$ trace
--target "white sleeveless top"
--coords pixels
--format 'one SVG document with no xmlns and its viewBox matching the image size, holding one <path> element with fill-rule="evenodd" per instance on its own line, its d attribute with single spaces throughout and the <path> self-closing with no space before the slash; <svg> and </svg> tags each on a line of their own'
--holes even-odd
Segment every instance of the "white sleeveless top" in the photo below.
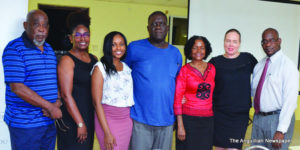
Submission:
<svg viewBox="0 0 300 150">
<path fill-rule="evenodd" d="M 103 87 L 102 104 L 106 104 L 111 106 L 122 107 L 129 107 L 133 105 L 134 105 L 133 94 L 133 83 L 131 75 L 131 70 L 126 64 L 122 62 L 123 66 L 123 70 L 109 76 L 107 75 L 103 64 L 99 60 L 94 66 L 94 67 L 91 72 L 92 73 L 95 67 L 98 67 L 100 70 L 104 79 Z"/>
</svg>

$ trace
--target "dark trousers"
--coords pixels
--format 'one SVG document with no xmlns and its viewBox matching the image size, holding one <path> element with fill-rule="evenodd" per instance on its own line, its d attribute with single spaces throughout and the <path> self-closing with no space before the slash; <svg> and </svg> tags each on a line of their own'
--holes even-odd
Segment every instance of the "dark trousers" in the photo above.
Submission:
<svg viewBox="0 0 300 150">
<path fill-rule="evenodd" d="M 180 141 L 177 137 L 176 140 L 176 150 L 212 150 L 213 142 L 213 128 L 214 122 L 213 117 L 200 117 L 194 116 L 182 115 L 183 117 L 183 122 L 186 133 L 186 137 L 185 141 Z"/>
<path fill-rule="evenodd" d="M 55 149 L 56 135 L 56 129 L 54 124 L 51 124 L 53 125 L 39 127 L 31 128 L 17 128 L 9 126 L 11 145 L 12 150 L 53 150 Z"/>
</svg>

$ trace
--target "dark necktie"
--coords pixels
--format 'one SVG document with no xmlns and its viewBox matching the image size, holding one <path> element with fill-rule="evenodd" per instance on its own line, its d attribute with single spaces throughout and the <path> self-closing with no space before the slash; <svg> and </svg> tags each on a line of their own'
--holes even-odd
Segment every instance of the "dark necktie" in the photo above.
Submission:
<svg viewBox="0 0 300 150">
<path fill-rule="evenodd" d="M 258 113 L 260 110 L 260 98 L 262 89 L 265 79 L 269 63 L 270 59 L 271 58 L 267 58 L 262 74 L 257 87 L 254 99 L 254 108 L 256 113 Z"/>
</svg>

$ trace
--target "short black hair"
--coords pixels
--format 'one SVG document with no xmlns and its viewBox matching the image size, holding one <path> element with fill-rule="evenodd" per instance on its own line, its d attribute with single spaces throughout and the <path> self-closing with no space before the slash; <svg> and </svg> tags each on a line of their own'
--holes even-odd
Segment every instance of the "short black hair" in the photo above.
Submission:
<svg viewBox="0 0 300 150">
<path fill-rule="evenodd" d="M 192 37 L 186 42 L 186 43 L 184 47 L 184 53 L 187 59 L 192 60 L 191 54 L 192 48 L 195 43 L 196 40 L 200 40 L 204 42 L 205 46 L 205 57 L 203 58 L 204 60 L 211 54 L 212 50 L 210 42 L 208 41 L 206 37 L 202 36 L 198 36 L 196 35 Z"/>
<path fill-rule="evenodd" d="M 66 21 L 67 19 L 66 25 L 67 23 L 68 33 L 68 34 L 72 34 L 74 30 L 78 25 L 82 25 L 85 26 L 90 32 L 90 17 L 85 12 L 81 11 L 75 11 L 77 12 L 73 12 L 68 15 Z"/>
<path fill-rule="evenodd" d="M 152 13 L 151 13 L 148 18 L 148 25 L 150 20 L 154 15 L 161 15 L 165 17 L 166 21 L 168 21 L 166 14 L 161 11 L 156 11 Z"/>
<path fill-rule="evenodd" d="M 113 39 L 116 35 L 120 35 L 124 40 L 126 50 L 124 54 L 121 58 L 121 60 L 124 60 L 126 56 L 127 52 L 127 41 L 125 36 L 120 32 L 116 31 L 112 31 L 105 36 L 103 46 L 103 57 L 100 59 L 103 64 L 104 64 L 106 73 L 109 75 L 117 73 L 117 71 L 113 63 L 112 49 L 113 43 Z"/>
<path fill-rule="evenodd" d="M 272 28 L 268 27 L 270 28 L 265 29 L 262 34 L 263 36 L 265 32 L 268 31 L 274 31 L 277 37 L 279 38 L 279 33 L 276 29 Z"/>
<path fill-rule="evenodd" d="M 230 29 L 227 31 L 226 32 L 224 37 L 224 41 L 225 39 L 227 34 L 231 32 L 236 32 L 239 36 L 239 42 L 241 42 L 241 35 L 239 31 L 237 29 L 233 28 L 231 29 Z"/>
</svg>

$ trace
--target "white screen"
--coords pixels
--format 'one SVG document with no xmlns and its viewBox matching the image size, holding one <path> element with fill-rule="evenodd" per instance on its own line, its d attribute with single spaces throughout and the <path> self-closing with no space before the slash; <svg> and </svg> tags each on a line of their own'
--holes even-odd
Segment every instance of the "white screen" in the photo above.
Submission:
<svg viewBox="0 0 300 150">
<path fill-rule="evenodd" d="M 0 35 L 0 89 L 0 149 L 3 150 L 10 150 L 11 148 L 10 143 L 10 139 L 8 129 L 6 124 L 3 120 L 3 117 L 5 109 L 5 89 L 4 78 L 2 62 L 2 54 L 5 47 L 8 43 L 10 41 L 20 36 L 24 30 L 23 27 L 23 23 L 25 20 L 28 9 L 28 0 L 4 0 L 6 1 L 1 1 L 0 10 L 1 10 L 0 17 L 1 22 L 0 25 L 1 32 Z"/>
<path fill-rule="evenodd" d="M 224 49 L 223 45 L 224 35 L 226 31 L 232 28 L 238 29 L 241 33 L 241 44 L 240 51 L 249 52 L 253 54 L 260 61 L 265 55 L 261 47 L 261 37 L 262 33 L 266 28 L 271 27 L 277 29 L 282 40 L 281 49 L 288 57 L 292 59 L 295 64 L 298 64 L 298 57 L 300 33 L 300 5 L 280 3 L 252 0 L 190 0 L 189 11 L 189 25 L 188 36 L 199 35 L 207 37 L 211 44 L 213 49 L 213 51 L 208 60 L 214 56 L 224 54 Z"/>
</svg>

